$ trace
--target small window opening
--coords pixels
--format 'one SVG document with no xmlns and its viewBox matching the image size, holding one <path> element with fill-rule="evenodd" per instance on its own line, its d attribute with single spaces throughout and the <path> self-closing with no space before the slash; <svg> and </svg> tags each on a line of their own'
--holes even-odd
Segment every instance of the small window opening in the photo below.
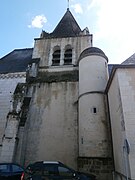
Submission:
<svg viewBox="0 0 135 180">
<path fill-rule="evenodd" d="M 60 50 L 57 50 L 53 53 L 52 66 L 59 66 L 60 64 Z"/>
<path fill-rule="evenodd" d="M 95 106 L 93 109 L 93 113 L 96 114 L 97 112 L 97 110 Z"/>
<path fill-rule="evenodd" d="M 68 65 L 72 64 L 72 49 L 68 49 L 65 51 L 64 58 L 64 65 Z"/>
</svg>

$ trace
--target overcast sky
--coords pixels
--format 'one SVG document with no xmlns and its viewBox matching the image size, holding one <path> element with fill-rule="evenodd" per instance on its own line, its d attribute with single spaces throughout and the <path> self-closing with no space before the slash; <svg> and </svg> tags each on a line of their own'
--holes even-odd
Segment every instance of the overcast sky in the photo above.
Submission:
<svg viewBox="0 0 135 180">
<path fill-rule="evenodd" d="M 135 13 L 135 0 L 69 0 L 69 7 L 71 12 L 77 21 L 80 26 L 82 30 L 87 26 L 91 34 L 93 34 L 93 45 L 103 50 L 109 59 L 109 63 L 120 63 L 135 53 L 135 49 L 134 45 L 135 39 L 135 25 L 134 21 Z M 33 47 L 34 39 L 39 37 L 42 29 L 48 32 L 52 32 L 58 23 L 65 13 L 68 6 L 68 0 L 9 0 L 1 1 L 0 10 L 0 21 L 1 25 L 0 36 L 1 41 L 0 46 L 0 57 L 2 57 L 14 50 L 14 49 L 27 48 Z"/>
</svg>

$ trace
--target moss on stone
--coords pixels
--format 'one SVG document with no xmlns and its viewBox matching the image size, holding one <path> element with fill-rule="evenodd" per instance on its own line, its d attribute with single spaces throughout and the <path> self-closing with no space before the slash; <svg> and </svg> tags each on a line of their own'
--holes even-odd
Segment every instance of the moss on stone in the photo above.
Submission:
<svg viewBox="0 0 135 180">
<path fill-rule="evenodd" d="M 79 80 L 78 70 L 76 70 L 74 71 L 54 72 L 39 72 L 37 77 L 35 78 L 31 78 L 27 79 L 27 82 L 30 83 L 37 83 L 37 82 L 39 83 L 46 82 L 50 83 L 55 82 L 66 82 L 71 81 L 69 82 L 74 82 Z"/>
</svg>

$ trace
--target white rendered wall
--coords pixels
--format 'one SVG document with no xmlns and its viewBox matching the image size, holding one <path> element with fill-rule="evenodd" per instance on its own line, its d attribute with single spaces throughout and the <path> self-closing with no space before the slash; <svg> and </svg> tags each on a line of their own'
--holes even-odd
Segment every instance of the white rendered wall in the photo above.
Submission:
<svg viewBox="0 0 135 180">
<path fill-rule="evenodd" d="M 114 76 L 108 93 L 109 99 L 110 113 L 112 129 L 113 144 L 115 165 L 116 171 L 117 171 L 125 175 L 128 173 L 128 174 L 131 179 L 135 179 L 135 139 L 134 141 L 135 133 L 135 85 L 134 81 L 135 73 L 135 69 L 127 68 L 128 69 L 123 68 L 125 69 L 117 69 L 117 70 Z M 130 145 L 130 149 L 129 156 L 126 152 L 124 147 L 124 143 L 125 139 L 127 139 Z"/>
<path fill-rule="evenodd" d="M 79 95 L 82 95 L 83 93 L 95 91 L 104 91 L 107 83 L 108 77 L 108 73 L 107 62 L 105 58 L 98 56 L 94 55 L 92 56 L 88 56 L 79 61 Z"/>
<path fill-rule="evenodd" d="M 109 153 L 108 142 L 107 128 L 107 124 L 105 111 L 105 107 L 104 100 L 105 102 L 104 96 L 103 94 L 93 93 L 95 94 L 90 94 L 83 96 L 79 99 L 79 156 L 84 157 L 108 157 Z M 98 109 L 96 113 L 93 112 L 93 108 L 94 108 Z"/>
<path fill-rule="evenodd" d="M 115 168 L 117 172 L 122 172 L 120 173 L 125 174 L 126 171 L 125 166 L 123 151 L 123 147 L 125 136 L 125 134 L 124 127 L 122 127 L 123 115 L 122 105 L 120 91 L 119 89 L 118 76 L 116 72 L 108 92 L 109 106 L 110 111 L 111 127 L 112 131 L 113 147 L 114 160 L 115 164 Z"/>
<path fill-rule="evenodd" d="M 107 157 L 108 155 L 108 144 L 107 125 L 106 112 L 105 101 L 105 97 L 104 92 L 108 78 L 107 63 L 106 59 L 102 57 L 94 55 L 89 56 L 85 57 L 84 58 L 80 60 L 79 65 L 79 156 L 86 157 Z M 95 114 L 94 110 L 95 108 L 96 112 Z"/>
</svg>

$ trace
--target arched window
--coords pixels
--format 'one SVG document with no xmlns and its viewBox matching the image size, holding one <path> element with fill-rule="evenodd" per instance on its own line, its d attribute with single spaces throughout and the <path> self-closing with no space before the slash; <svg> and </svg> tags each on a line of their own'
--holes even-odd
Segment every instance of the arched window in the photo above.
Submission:
<svg viewBox="0 0 135 180">
<path fill-rule="evenodd" d="M 66 49 L 64 55 L 64 65 L 68 65 L 72 64 L 72 49 L 70 48 L 68 49 Z"/>
<path fill-rule="evenodd" d="M 60 64 L 60 49 L 58 49 L 54 51 L 53 56 L 52 62 L 52 66 L 59 66 Z"/>
</svg>

